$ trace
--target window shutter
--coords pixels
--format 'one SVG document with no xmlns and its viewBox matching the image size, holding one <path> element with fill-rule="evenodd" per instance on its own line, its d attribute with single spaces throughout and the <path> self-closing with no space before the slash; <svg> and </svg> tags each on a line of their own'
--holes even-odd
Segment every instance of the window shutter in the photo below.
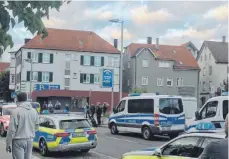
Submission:
<svg viewBox="0 0 229 159">
<path fill-rule="evenodd" d="M 49 82 L 53 82 L 53 72 L 49 72 Z"/>
<path fill-rule="evenodd" d="M 38 82 L 42 82 L 42 72 L 38 72 Z"/>
<path fill-rule="evenodd" d="M 93 84 L 94 82 L 94 74 L 90 74 L 90 83 Z"/>
<path fill-rule="evenodd" d="M 43 58 L 43 54 L 41 53 L 39 53 L 38 56 L 38 63 L 42 63 Z"/>
<path fill-rule="evenodd" d="M 80 83 L 83 83 L 83 74 L 80 74 Z"/>
<path fill-rule="evenodd" d="M 94 56 L 91 56 L 91 61 L 90 65 L 93 66 L 94 66 Z"/>
<path fill-rule="evenodd" d="M 50 63 L 53 63 L 53 56 L 54 58 L 53 54 L 50 54 Z"/>
<path fill-rule="evenodd" d="M 84 56 L 81 55 L 81 59 L 80 64 L 83 65 L 84 65 Z"/>
<path fill-rule="evenodd" d="M 101 57 L 101 66 L 104 66 L 104 57 Z"/>
<path fill-rule="evenodd" d="M 30 71 L 27 71 L 27 81 L 30 81 Z"/>
<path fill-rule="evenodd" d="M 27 59 L 31 59 L 31 52 L 28 52 L 27 55 Z"/>
</svg>

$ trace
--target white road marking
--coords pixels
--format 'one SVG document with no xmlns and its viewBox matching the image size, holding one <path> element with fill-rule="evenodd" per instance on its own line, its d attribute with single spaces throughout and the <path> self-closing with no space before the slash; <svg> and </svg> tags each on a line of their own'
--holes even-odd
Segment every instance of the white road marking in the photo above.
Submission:
<svg viewBox="0 0 229 159">
<path fill-rule="evenodd" d="M 40 159 L 40 158 L 33 155 L 32 154 L 32 159 Z M 1 140 L 0 139 L 0 143 L 4 144 L 5 145 L 7 144 L 3 141 Z"/>
<path fill-rule="evenodd" d="M 116 140 L 128 142 L 132 143 L 139 144 L 139 142 L 137 142 L 129 140 L 119 138 L 107 136 L 105 137 L 108 138 Z"/>
<path fill-rule="evenodd" d="M 94 151 L 89 151 L 96 154 L 97 155 L 105 157 L 109 159 L 119 159 L 108 155 L 106 155 L 102 153 Z"/>
</svg>

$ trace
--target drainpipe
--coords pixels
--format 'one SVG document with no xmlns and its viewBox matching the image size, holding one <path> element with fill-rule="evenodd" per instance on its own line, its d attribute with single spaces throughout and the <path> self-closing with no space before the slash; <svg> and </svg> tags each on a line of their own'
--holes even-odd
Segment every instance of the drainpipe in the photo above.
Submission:
<svg viewBox="0 0 229 159">
<path fill-rule="evenodd" d="M 136 85 L 137 81 L 136 83 L 137 76 L 136 78 L 137 72 L 136 74 L 137 70 L 136 72 L 137 66 L 137 57 L 135 55 L 134 59 L 135 57 L 135 78 L 134 76 L 135 80 L 135 90 L 137 88 Z"/>
<path fill-rule="evenodd" d="M 200 107 L 200 98 L 199 89 L 199 85 L 200 81 L 199 83 L 200 77 L 200 70 L 196 71 L 198 72 L 197 81 L 198 82 L 197 85 L 197 103 L 198 107 L 197 107 L 199 111 Z"/>
</svg>

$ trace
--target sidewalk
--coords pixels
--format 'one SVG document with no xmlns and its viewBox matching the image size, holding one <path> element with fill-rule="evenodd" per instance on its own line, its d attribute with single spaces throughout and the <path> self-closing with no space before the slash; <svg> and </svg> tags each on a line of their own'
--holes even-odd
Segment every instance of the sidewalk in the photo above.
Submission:
<svg viewBox="0 0 229 159">
<path fill-rule="evenodd" d="M 4 143 L 0 142 L 0 150 L 1 158 L 4 159 L 11 159 L 12 158 L 11 154 L 6 152 L 6 148 Z"/>
</svg>

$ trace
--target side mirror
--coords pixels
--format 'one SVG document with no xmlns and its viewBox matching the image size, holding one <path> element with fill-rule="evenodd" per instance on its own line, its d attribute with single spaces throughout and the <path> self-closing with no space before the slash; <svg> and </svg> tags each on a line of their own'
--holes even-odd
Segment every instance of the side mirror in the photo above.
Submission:
<svg viewBox="0 0 229 159">
<path fill-rule="evenodd" d="M 200 114 L 197 110 L 195 113 L 195 116 L 196 120 L 200 120 L 201 119 Z"/>
<path fill-rule="evenodd" d="M 154 155 L 158 157 L 162 157 L 162 154 L 161 149 L 156 149 L 154 153 Z"/>
<path fill-rule="evenodd" d="M 113 108 L 113 112 L 114 114 L 117 113 L 117 112 L 116 108 Z"/>
</svg>

